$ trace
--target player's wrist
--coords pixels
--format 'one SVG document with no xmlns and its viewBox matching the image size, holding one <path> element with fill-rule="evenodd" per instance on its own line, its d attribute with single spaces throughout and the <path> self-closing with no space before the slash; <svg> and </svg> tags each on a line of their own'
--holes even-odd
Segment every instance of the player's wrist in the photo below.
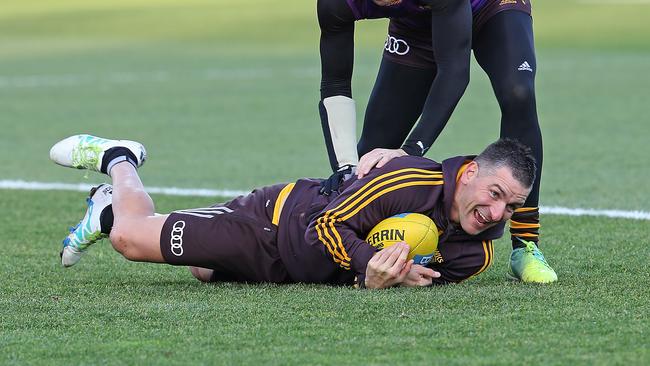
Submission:
<svg viewBox="0 0 650 366">
<path fill-rule="evenodd" d="M 412 146 L 408 144 L 404 144 L 400 149 L 402 151 L 407 155 L 414 156 L 423 156 L 426 151 L 426 150 L 419 146 Z"/>
</svg>

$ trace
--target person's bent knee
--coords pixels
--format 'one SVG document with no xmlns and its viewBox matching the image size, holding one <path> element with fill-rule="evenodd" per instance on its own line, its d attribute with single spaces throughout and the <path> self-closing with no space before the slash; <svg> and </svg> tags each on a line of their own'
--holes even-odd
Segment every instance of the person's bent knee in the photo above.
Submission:
<svg viewBox="0 0 650 366">
<path fill-rule="evenodd" d="M 112 245 L 114 249 L 118 252 L 124 257 L 129 260 L 135 261 L 140 260 L 137 248 L 134 243 L 131 239 L 128 230 L 121 229 L 119 226 L 114 226 L 111 232 L 109 237 Z"/>
<path fill-rule="evenodd" d="M 501 104 L 507 107 L 524 105 L 534 100 L 535 94 L 534 85 L 532 81 L 526 81 L 520 81 L 505 83 L 498 88 L 498 97 L 500 100 Z"/>
<path fill-rule="evenodd" d="M 517 83 L 512 85 L 510 89 L 510 95 L 508 99 L 515 103 L 526 103 L 533 99 L 535 94 L 534 93 L 534 87 L 529 83 Z"/>
</svg>

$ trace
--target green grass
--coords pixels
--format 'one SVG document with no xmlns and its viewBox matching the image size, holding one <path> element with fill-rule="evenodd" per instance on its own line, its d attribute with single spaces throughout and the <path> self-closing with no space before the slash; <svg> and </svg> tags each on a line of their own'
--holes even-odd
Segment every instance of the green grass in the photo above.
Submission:
<svg viewBox="0 0 650 366">
<path fill-rule="evenodd" d="M 648 347 L 650 279 L 647 275 L 647 235 L 635 221 L 585 218 L 547 217 L 546 252 L 561 275 L 561 282 L 550 286 L 517 285 L 504 280 L 509 245 L 501 240 L 496 247 L 496 260 L 492 270 L 463 284 L 430 289 L 393 289 L 386 291 L 360 291 L 352 289 L 302 285 L 280 286 L 268 285 L 202 284 L 194 280 L 186 269 L 161 265 L 127 263 L 104 242 L 95 246 L 76 268 L 64 270 L 58 265 L 58 239 L 65 234 L 61 222 L 73 222 L 82 206 L 77 193 L 17 192 L 2 197 L 1 212 L 12 212 L 4 221 L 33 223 L 28 227 L 4 224 L 3 295 L 0 302 L 3 312 L 0 364 L 190 363 L 343 364 L 567 364 L 645 364 L 650 358 Z M 205 199 L 156 196 L 161 211 L 205 203 Z"/>
<path fill-rule="evenodd" d="M 83 194 L 57 191 L 43 192 L 0 190 L 0 249 L 2 253 L 0 291 L 0 364 L 354 364 L 649 364 L 649 222 L 587 217 L 543 216 L 543 250 L 561 277 L 552 287 L 515 284 L 504 281 L 509 245 L 504 239 L 497 244 L 494 267 L 462 285 L 417 290 L 395 289 L 378 292 L 305 285 L 283 286 L 197 283 L 185 268 L 127 263 L 104 242 L 93 249 L 75 269 L 60 269 L 58 253 L 66 225 L 74 223 L 83 214 Z M 79 131 L 144 141 L 151 157 L 141 171 L 145 185 L 243 189 L 308 176 L 326 176 L 328 166 L 317 114 L 319 71 L 315 1 L 294 0 L 280 6 L 272 1 L 201 0 L 35 1 L 4 1 L 0 13 L 0 178 L 74 183 L 102 181 L 101 176 L 59 168 L 48 161 L 47 151 L 54 141 Z M 543 205 L 650 211 L 648 157 L 647 88 L 650 83 L 650 5 L 586 5 L 577 1 L 539 0 L 534 3 L 536 41 L 538 48 L 538 106 L 546 148 L 541 200 Z M 497 137 L 499 113 L 486 76 L 474 66 L 471 85 L 448 126 L 428 156 L 438 159 L 451 155 L 473 153 Z M 387 25 L 383 20 L 358 23 L 354 90 L 360 118 L 375 76 Z M 154 196 L 160 212 L 209 204 L 218 199 Z"/>
<path fill-rule="evenodd" d="M 142 174 L 148 184 L 193 187 L 244 189 L 302 177 L 328 175 L 328 167 L 316 109 L 319 82 L 318 33 L 313 2 L 295 1 L 285 8 L 263 0 L 247 5 L 245 12 L 237 1 L 183 1 L 114 1 L 109 5 L 97 1 L 11 2 L 0 10 L 0 46 L 4 52 L 0 62 L 0 107 L 1 111 L 0 156 L 9 157 L 19 152 L 20 159 L 2 158 L 0 176 L 7 179 L 78 182 L 80 175 L 58 169 L 46 160 L 48 145 L 69 134 L 85 131 L 108 136 L 125 136 L 145 142 L 153 157 Z M 538 103 L 546 150 L 541 204 L 548 205 L 644 210 L 650 206 L 650 195 L 636 187 L 650 178 L 642 158 L 650 153 L 646 142 L 646 90 L 649 83 L 650 46 L 645 36 L 650 31 L 648 5 L 605 6 L 547 0 L 536 2 L 534 12 L 538 47 Z M 469 90 L 429 156 L 437 160 L 455 154 L 474 153 L 497 137 L 499 112 L 486 76 L 475 66 Z M 360 120 L 378 65 L 385 29 L 384 21 L 365 21 L 358 24 L 357 51 L 354 89 Z M 601 22 L 603 18 L 621 19 L 619 28 L 604 28 Z M 625 194 L 610 195 L 613 185 Z M 192 174 L 178 174 L 178 165 Z M 583 11 L 583 17 L 565 17 Z M 570 30 L 579 26 L 581 33 Z"/>
</svg>

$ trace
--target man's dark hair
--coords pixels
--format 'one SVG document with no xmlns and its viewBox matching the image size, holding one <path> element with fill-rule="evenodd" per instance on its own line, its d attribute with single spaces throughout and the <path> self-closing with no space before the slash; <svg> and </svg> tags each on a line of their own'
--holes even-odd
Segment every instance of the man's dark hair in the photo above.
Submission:
<svg viewBox="0 0 650 366">
<path fill-rule="evenodd" d="M 525 187 L 531 187 L 536 177 L 536 160 L 532 154 L 531 149 L 522 144 L 516 140 L 507 138 L 501 138 L 490 145 L 473 160 L 479 165 L 479 174 L 482 169 L 494 170 L 502 167 L 509 167 L 514 178 Z"/>
</svg>

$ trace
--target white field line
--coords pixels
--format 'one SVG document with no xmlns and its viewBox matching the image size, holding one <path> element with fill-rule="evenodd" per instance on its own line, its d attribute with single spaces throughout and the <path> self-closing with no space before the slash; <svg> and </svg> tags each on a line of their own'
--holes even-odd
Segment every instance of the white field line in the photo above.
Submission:
<svg viewBox="0 0 650 366">
<path fill-rule="evenodd" d="M 631 219 L 640 220 L 650 220 L 650 212 L 640 211 L 610 210 L 559 207 L 555 206 L 542 206 L 539 211 L 544 214 L 554 215 L 585 216 Z M 0 189 L 27 190 L 56 190 L 71 191 L 88 192 L 92 186 L 91 184 L 75 184 L 52 182 L 31 182 L 19 180 L 0 180 Z M 251 191 L 240 190 L 218 189 L 200 189 L 167 187 L 146 187 L 148 193 L 175 196 L 221 197 L 233 197 L 249 193 Z"/>
<path fill-rule="evenodd" d="M 554 206 L 542 206 L 539 211 L 543 214 L 577 216 L 593 216 L 597 217 L 620 218 L 642 220 L 650 220 L 650 212 L 638 211 L 610 210 L 585 209 L 581 208 L 570 208 Z"/>
<path fill-rule="evenodd" d="M 172 82 L 179 79 L 187 80 L 187 78 L 204 81 L 221 80 L 250 80 L 269 79 L 275 77 L 290 77 L 299 79 L 308 78 L 318 78 L 320 69 L 314 68 L 299 68 L 288 70 L 276 70 L 269 68 L 207 69 L 190 72 L 186 75 L 177 74 L 162 70 L 148 72 L 140 71 L 120 71 L 101 74 L 40 74 L 11 76 L 7 75 L 0 75 L 0 89 L 18 89 L 50 87 L 70 87 L 83 85 L 110 84 L 159 83 Z"/>
<path fill-rule="evenodd" d="M 0 180 L 0 189 L 27 190 L 55 190 L 70 191 L 89 192 L 90 188 L 98 184 L 74 184 L 54 182 L 33 182 L 18 180 Z M 174 196 L 220 197 L 233 197 L 250 193 L 250 191 L 234 190 L 192 189 L 188 189 L 171 187 L 146 187 L 146 192 L 154 194 L 160 194 Z"/>
</svg>

